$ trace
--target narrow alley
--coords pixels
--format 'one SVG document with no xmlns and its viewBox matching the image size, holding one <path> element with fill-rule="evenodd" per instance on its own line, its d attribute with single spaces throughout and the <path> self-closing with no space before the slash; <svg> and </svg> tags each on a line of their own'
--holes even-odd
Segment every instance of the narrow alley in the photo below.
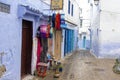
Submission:
<svg viewBox="0 0 120 80">
<path fill-rule="evenodd" d="M 120 80 L 120 26 L 120 0 L 13 0 L 0 0 L 0 80 L 107 80 Z"/>
<path fill-rule="evenodd" d="M 66 66 L 65 64 L 65 69 L 60 79 L 61 80 L 107 80 L 105 79 L 112 80 L 119 80 L 120 78 L 118 74 L 117 76 L 114 72 L 113 74 L 112 68 L 114 64 L 114 60 L 106 59 L 98 59 L 93 56 L 88 52 L 90 51 L 82 51 L 78 52 L 72 55 L 68 58 L 67 58 L 65 62 Z"/>
<path fill-rule="evenodd" d="M 51 72 L 48 72 L 48 74 L 44 79 L 36 77 L 36 79 L 34 76 L 33 80 L 107 80 L 105 79 L 110 80 L 119 80 L 120 78 L 119 74 L 117 74 L 113 73 L 112 68 L 115 62 L 115 60 L 113 59 L 101 59 L 95 58 L 89 51 L 83 50 L 79 50 L 81 51 L 76 52 L 69 56 L 67 56 L 63 62 L 63 71 L 60 76 L 59 78 L 53 78 L 53 74 L 52 70 Z"/>
</svg>

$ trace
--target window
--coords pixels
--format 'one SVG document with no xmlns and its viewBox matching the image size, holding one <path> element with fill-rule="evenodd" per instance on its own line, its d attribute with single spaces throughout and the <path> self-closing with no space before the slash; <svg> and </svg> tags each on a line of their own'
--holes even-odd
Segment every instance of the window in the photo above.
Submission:
<svg viewBox="0 0 120 80">
<path fill-rule="evenodd" d="M 90 3 L 90 0 L 88 0 L 88 3 Z"/>
<path fill-rule="evenodd" d="M 6 4 L 0 2 L 0 12 L 9 13 L 10 13 L 10 5 Z"/>
<path fill-rule="evenodd" d="M 74 8 L 73 10 L 74 7 L 72 3 L 72 7 L 71 14 L 73 17 L 73 12 Z"/>
<path fill-rule="evenodd" d="M 70 14 L 70 4 L 71 6 L 70 0 L 68 0 L 68 14 Z"/>
</svg>

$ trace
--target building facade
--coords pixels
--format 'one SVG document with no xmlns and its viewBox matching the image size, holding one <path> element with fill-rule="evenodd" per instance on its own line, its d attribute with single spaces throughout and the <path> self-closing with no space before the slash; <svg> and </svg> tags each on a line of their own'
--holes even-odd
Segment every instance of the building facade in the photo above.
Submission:
<svg viewBox="0 0 120 80">
<path fill-rule="evenodd" d="M 51 11 L 50 8 L 50 2 L 48 1 L 38 0 L 32 1 L 34 0 L 14 0 L 14 2 L 10 0 L 5 0 L 7 1 L 1 0 L 0 3 L 0 38 L 0 49 L 1 61 L 0 66 L 4 66 L 6 70 L 4 74 L 3 72 L 3 75 L 0 75 L 0 80 L 21 80 L 24 75 L 29 74 L 33 74 L 35 69 L 36 69 L 36 64 L 38 53 L 37 55 L 38 51 L 37 49 L 41 46 L 36 45 L 40 43 L 39 42 L 36 37 L 37 31 L 39 26 L 42 25 L 48 24 L 49 20 L 49 16 L 53 14 L 54 11 Z M 58 11 L 62 14 L 65 14 L 65 22 L 67 26 L 64 27 L 66 28 L 62 28 L 62 30 L 57 32 L 57 33 L 53 34 L 53 38 L 48 41 L 49 42 L 51 43 L 49 45 L 50 47 L 53 42 L 51 49 L 52 50 L 54 55 L 56 55 L 55 49 L 56 51 L 58 50 L 54 47 L 56 46 L 59 45 L 60 58 L 62 58 L 69 53 L 70 53 L 75 50 L 76 50 L 77 46 L 78 29 L 79 23 L 79 7 L 78 7 L 76 2 L 72 0 L 64 0 L 63 10 Z M 55 39 L 55 35 L 57 39 L 56 41 L 58 40 L 57 45 L 56 44 Z"/>
<path fill-rule="evenodd" d="M 57 57 L 57 60 L 61 60 L 60 59 L 65 57 L 67 55 L 71 53 L 76 50 L 77 46 L 78 29 L 80 23 L 79 22 L 79 7 L 76 1 L 70 0 L 63 0 L 63 9 L 61 10 L 54 10 L 53 9 L 52 14 L 58 14 L 58 13 L 62 15 L 63 15 L 65 23 L 64 25 L 61 25 L 61 29 L 56 31 L 55 32 L 53 36 L 54 40 L 53 38 L 54 50 L 54 52 L 53 53 L 56 59 Z M 50 3 L 49 1 L 46 2 Z"/>
<path fill-rule="evenodd" d="M 120 56 L 119 49 L 120 51 L 120 47 L 119 45 L 120 41 L 119 34 L 119 24 L 120 26 L 119 22 L 120 16 L 119 11 L 120 13 L 119 6 L 120 8 L 119 4 L 119 0 L 98 0 L 99 2 L 100 3 L 95 5 L 95 1 L 97 0 L 91 0 L 91 14 L 92 12 L 91 19 L 91 36 L 92 44 L 91 42 L 92 49 L 91 49 L 94 54 L 99 57 L 115 58 Z M 108 3 L 109 1 L 109 5 Z"/>
<path fill-rule="evenodd" d="M 82 49 L 86 49 L 84 50 L 90 49 L 90 30 L 89 32 L 90 25 L 90 21 L 91 23 L 90 18 L 90 1 L 88 0 L 80 0 L 80 5 L 79 3 L 81 10 L 80 18 L 80 22 L 79 35 L 79 48 Z"/>
<path fill-rule="evenodd" d="M 44 9 L 50 9 L 50 5 L 47 4 L 39 0 L 34 1 L 30 0 L 15 0 L 13 1 L 9 0 L 3 1 L 5 0 L 1 0 L 0 3 L 0 38 L 0 54 L 2 54 L 0 66 L 4 65 L 5 69 L 6 69 L 5 74 L 4 72 L 2 76 L 1 74 L 0 80 L 21 80 L 22 77 L 26 74 L 33 74 L 36 64 L 35 61 L 36 58 L 34 57 L 36 52 L 36 45 L 37 43 L 35 42 L 36 38 L 36 32 L 39 25 L 48 23 L 48 16 L 50 15 L 49 11 L 45 11 Z"/>
<path fill-rule="evenodd" d="M 61 13 L 65 14 L 65 22 L 66 26 L 63 30 L 63 39 L 64 43 L 62 45 L 64 46 L 62 46 L 64 50 L 62 50 L 62 56 L 66 56 L 67 54 L 71 53 L 77 49 L 78 39 L 78 30 L 79 32 L 78 28 L 80 27 L 80 21 L 79 16 L 80 18 L 79 12 L 80 14 L 80 8 L 78 4 L 79 3 L 73 0 L 64 0 L 64 4 L 66 5 L 63 5 L 63 11 L 62 9 Z"/>
</svg>

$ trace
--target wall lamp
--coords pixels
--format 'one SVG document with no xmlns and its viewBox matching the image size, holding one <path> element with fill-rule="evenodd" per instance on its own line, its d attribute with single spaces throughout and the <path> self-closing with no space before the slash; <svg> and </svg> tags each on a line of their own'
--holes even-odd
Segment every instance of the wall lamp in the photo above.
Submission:
<svg viewBox="0 0 120 80">
<path fill-rule="evenodd" d="M 99 0 L 94 0 L 94 4 L 97 6 L 99 4 Z"/>
</svg>

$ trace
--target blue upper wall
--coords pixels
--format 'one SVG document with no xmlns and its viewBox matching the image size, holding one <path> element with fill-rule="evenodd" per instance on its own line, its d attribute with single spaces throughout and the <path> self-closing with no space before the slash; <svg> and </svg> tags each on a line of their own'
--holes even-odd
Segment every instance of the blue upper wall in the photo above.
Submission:
<svg viewBox="0 0 120 80">
<path fill-rule="evenodd" d="M 17 0 L 11 1 L 13 0 L 1 0 L 0 2 L 10 5 L 10 13 L 8 14 L 9 13 L 0 12 L 0 52 L 2 52 L 6 53 L 3 57 L 3 61 L 2 65 L 3 63 L 6 67 L 6 72 L 1 79 L 2 80 L 20 80 L 20 60 L 21 44 L 21 30 L 19 21 L 17 17 L 17 8 L 18 2 Z"/>
</svg>

